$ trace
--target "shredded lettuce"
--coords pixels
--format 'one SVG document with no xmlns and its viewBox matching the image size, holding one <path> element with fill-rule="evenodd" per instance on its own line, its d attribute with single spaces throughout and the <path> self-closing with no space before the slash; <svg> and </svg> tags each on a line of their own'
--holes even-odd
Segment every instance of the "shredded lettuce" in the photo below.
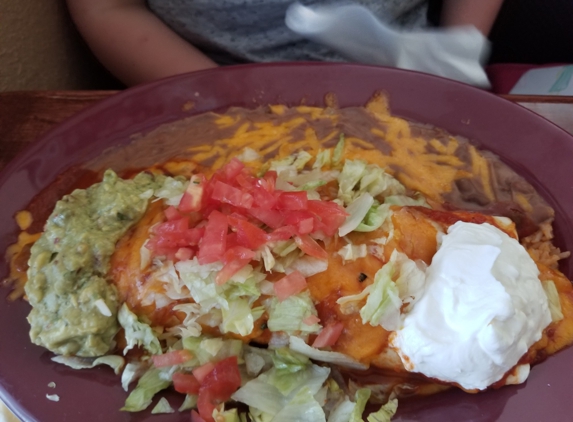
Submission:
<svg viewBox="0 0 573 422">
<path fill-rule="evenodd" d="M 356 391 L 355 396 L 355 405 L 348 422 L 363 422 L 362 416 L 364 412 L 367 403 L 371 395 L 371 391 L 367 388 L 363 388 Z"/>
<path fill-rule="evenodd" d="M 187 186 L 189 183 L 179 178 L 165 177 L 163 184 L 154 192 L 154 196 L 158 198 L 164 199 L 167 205 L 176 206 L 179 204 Z"/>
<path fill-rule="evenodd" d="M 280 367 L 274 367 L 248 382 L 233 394 L 232 398 L 237 401 L 248 405 L 255 420 L 269 421 L 269 414 L 274 420 L 289 421 L 303 421 L 313 422 L 319 420 L 325 420 L 324 412 L 319 402 L 315 399 L 315 395 L 321 390 L 330 373 L 330 369 L 313 364 L 309 361 L 303 362 L 307 358 L 299 356 L 295 353 L 282 350 L 280 355 L 275 356 L 274 360 Z"/>
<path fill-rule="evenodd" d="M 560 303 L 559 294 L 555 285 L 552 280 L 548 280 L 541 283 L 548 299 L 548 303 L 549 309 L 551 314 L 552 322 L 557 322 L 563 319 L 564 317 Z"/>
<path fill-rule="evenodd" d="M 187 394 L 183 402 L 179 408 L 178 409 L 179 412 L 182 412 L 191 409 L 195 408 L 197 405 L 198 396 L 196 395 L 191 395 Z"/>
<path fill-rule="evenodd" d="M 128 363 L 122 373 L 121 380 L 122 387 L 124 391 L 128 391 L 129 386 L 133 381 L 137 380 L 145 373 L 149 366 L 139 361 L 134 361 Z"/>
<path fill-rule="evenodd" d="M 272 298 L 268 311 L 269 317 L 267 324 L 270 331 L 283 331 L 292 334 L 300 331 L 308 333 L 318 332 L 321 327 L 319 324 L 306 325 L 303 321 L 306 317 L 318 314 L 308 291 L 304 291 L 298 294 L 293 295 L 280 302 L 276 298 Z"/>
<path fill-rule="evenodd" d="M 74 369 L 90 369 L 99 365 L 108 365 L 114 370 L 115 374 L 119 374 L 124 367 L 125 363 L 125 359 L 123 357 L 115 355 L 108 355 L 96 358 L 90 358 L 74 356 L 64 356 L 56 355 L 50 360 L 62 364 Z"/>
<path fill-rule="evenodd" d="M 358 185 L 366 170 L 366 162 L 359 160 L 350 160 L 346 159 L 342 171 L 338 177 L 339 186 L 338 197 L 343 200 L 345 204 L 351 203 L 354 198 L 354 187 Z"/>
<path fill-rule="evenodd" d="M 316 274 L 326 271 L 328 267 L 328 261 L 323 259 L 319 259 L 308 255 L 304 255 L 292 262 L 287 271 L 287 273 L 294 271 L 298 271 L 306 278 L 310 277 Z"/>
<path fill-rule="evenodd" d="M 124 329 L 125 333 L 125 337 L 127 344 L 123 351 L 124 355 L 135 346 L 139 346 L 144 348 L 152 354 L 161 354 L 162 352 L 160 343 L 154 331 L 149 325 L 139 321 L 136 315 L 129 310 L 128 306 L 124 303 L 120 309 L 118 315 L 118 320 L 120 324 Z"/>
<path fill-rule="evenodd" d="M 247 147 L 245 147 L 242 151 L 236 158 L 241 161 L 244 162 L 250 162 L 258 160 L 260 156 L 256 151 L 251 148 Z"/>
<path fill-rule="evenodd" d="M 390 400 L 384 405 L 376 412 L 371 413 L 367 418 L 367 422 L 390 422 L 392 417 L 393 417 L 397 410 L 398 404 L 398 400 L 394 398 L 394 399 Z"/>
<path fill-rule="evenodd" d="M 386 220 L 391 216 L 390 205 L 385 203 L 381 205 L 379 205 L 376 200 L 367 212 L 365 216 L 358 226 L 353 230 L 361 232 L 370 232 L 375 230 L 381 227 Z"/>
<path fill-rule="evenodd" d="M 227 339 L 204 337 L 187 337 L 182 340 L 183 348 L 192 352 L 193 358 L 188 364 L 192 366 L 199 366 L 212 361 L 218 361 L 233 356 L 237 356 L 240 362 L 242 360 L 243 348 L 243 342 L 238 339 Z"/>
<path fill-rule="evenodd" d="M 127 398 L 124 406 L 119 410 L 131 412 L 137 412 L 145 409 L 150 405 L 155 394 L 171 385 L 171 381 L 166 380 L 162 370 L 152 367 L 140 378 L 136 387 Z"/>
<path fill-rule="evenodd" d="M 356 245 L 348 243 L 336 252 L 342 258 L 344 262 L 349 261 L 353 261 L 359 258 L 367 257 L 367 245 L 365 244 Z"/>
<path fill-rule="evenodd" d="M 345 137 L 344 133 L 341 133 L 339 137 L 339 141 L 334 149 L 332 160 L 332 165 L 336 167 L 340 165 L 341 164 L 344 153 L 345 145 Z"/>
<path fill-rule="evenodd" d="M 367 192 L 363 193 L 350 203 L 345 211 L 349 214 L 344 223 L 338 229 L 339 236 L 344 236 L 356 229 L 367 215 L 374 202 L 374 198 Z"/>
<path fill-rule="evenodd" d="M 290 336 L 289 341 L 289 347 L 294 351 L 316 361 L 320 361 L 330 363 L 349 368 L 361 370 L 367 369 L 367 366 L 358 362 L 346 355 L 338 352 L 325 351 L 314 348 L 306 344 L 301 338 L 294 336 Z"/>
<path fill-rule="evenodd" d="M 399 296 L 398 288 L 392 278 L 395 270 L 395 266 L 393 262 L 388 262 L 375 274 L 374 283 L 365 289 L 369 289 L 369 293 L 365 304 L 360 311 L 363 324 L 369 323 L 374 326 L 379 325 L 389 331 L 393 331 L 399 328 L 400 316 L 400 309 L 402 305 L 402 301 Z"/>
<path fill-rule="evenodd" d="M 174 413 L 175 411 L 171 406 L 165 397 L 162 397 L 158 402 L 151 412 L 153 414 L 159 414 Z"/>
<path fill-rule="evenodd" d="M 316 157 L 315 161 L 313 165 L 313 169 L 321 170 L 322 168 L 326 166 L 330 166 L 331 160 L 331 154 L 330 149 L 325 149 L 327 150 L 320 150 Z"/>
</svg>

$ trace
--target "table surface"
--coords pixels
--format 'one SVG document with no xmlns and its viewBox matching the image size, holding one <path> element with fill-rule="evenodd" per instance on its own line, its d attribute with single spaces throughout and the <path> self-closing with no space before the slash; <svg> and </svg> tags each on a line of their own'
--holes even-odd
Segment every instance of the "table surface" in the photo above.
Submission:
<svg viewBox="0 0 573 422">
<path fill-rule="evenodd" d="M 118 92 L 116 91 L 23 91 L 21 92 L 6 92 L 0 93 L 0 171 L 20 152 L 54 126 L 76 113 Z M 533 111 L 573 134 L 573 97 L 505 96 L 504 97 Z M 0 401 L 0 422 L 17 421 Z"/>
<path fill-rule="evenodd" d="M 52 127 L 85 108 L 114 94 L 119 91 L 22 91 L 20 92 L 6 92 L 0 93 L 0 170 L 21 151 L 32 142 L 40 137 Z M 573 97 L 546 96 L 503 96 L 537 113 L 573 134 Z"/>
</svg>

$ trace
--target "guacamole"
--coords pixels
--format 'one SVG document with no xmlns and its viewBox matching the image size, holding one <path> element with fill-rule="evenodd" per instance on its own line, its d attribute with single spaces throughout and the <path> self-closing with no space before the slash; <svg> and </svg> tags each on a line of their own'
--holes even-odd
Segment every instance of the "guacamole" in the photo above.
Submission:
<svg viewBox="0 0 573 422">
<path fill-rule="evenodd" d="M 33 246 L 29 262 L 28 279 L 25 289 L 29 302 L 34 307 L 27 318 L 31 326 L 30 337 L 33 342 L 58 354 L 91 357 L 105 355 L 110 349 L 114 338 L 119 328 L 117 317 L 119 305 L 116 288 L 106 279 L 110 261 L 116 243 L 142 216 L 157 185 L 156 177 L 142 172 L 131 180 L 123 180 L 109 169 L 104 175 L 103 181 L 84 190 L 78 189 L 60 200 L 46 223 L 43 234 Z"/>
</svg>

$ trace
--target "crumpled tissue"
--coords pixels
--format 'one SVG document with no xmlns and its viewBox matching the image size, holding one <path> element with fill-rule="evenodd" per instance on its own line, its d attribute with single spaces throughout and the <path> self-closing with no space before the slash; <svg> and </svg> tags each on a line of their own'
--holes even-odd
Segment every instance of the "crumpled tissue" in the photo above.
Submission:
<svg viewBox="0 0 573 422">
<path fill-rule="evenodd" d="M 397 31 L 384 24 L 365 7 L 351 4 L 322 6 L 310 8 L 294 2 L 287 10 L 285 20 L 287 27 L 303 37 L 331 48 L 350 61 L 368 64 L 387 66 L 419 71 L 436 75 L 485 88 L 491 86 L 482 65 L 489 55 L 489 41 L 473 26 L 449 28 L 423 29 L 407 32 Z"/>
</svg>

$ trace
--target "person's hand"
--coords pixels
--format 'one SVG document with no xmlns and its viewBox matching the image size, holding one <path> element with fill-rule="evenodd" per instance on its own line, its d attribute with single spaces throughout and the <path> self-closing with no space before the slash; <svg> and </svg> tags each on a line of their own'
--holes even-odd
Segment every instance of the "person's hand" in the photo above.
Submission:
<svg viewBox="0 0 573 422">
<path fill-rule="evenodd" d="M 215 67 L 218 65 L 175 33 L 168 27 L 147 8 L 145 0 L 66 0 L 71 14 L 78 29 L 96 56 L 111 73 L 127 85 L 132 85 L 182 73 Z"/>
</svg>

